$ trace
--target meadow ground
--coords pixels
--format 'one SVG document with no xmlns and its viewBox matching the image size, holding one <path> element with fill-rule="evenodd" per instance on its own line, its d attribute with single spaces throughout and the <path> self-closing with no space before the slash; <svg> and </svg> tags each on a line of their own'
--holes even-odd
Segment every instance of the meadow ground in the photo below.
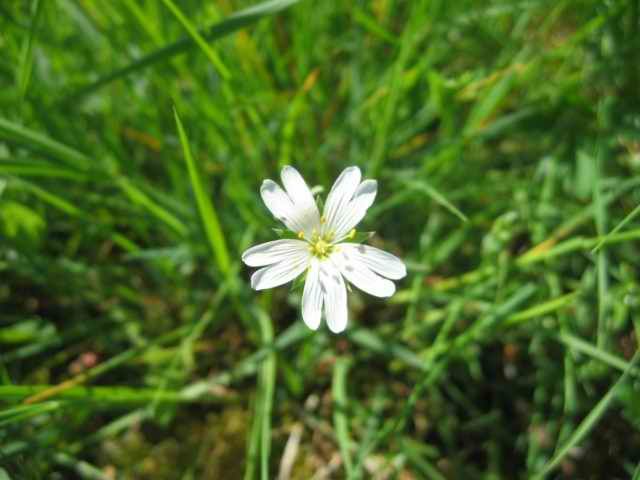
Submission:
<svg viewBox="0 0 640 480">
<path fill-rule="evenodd" d="M 640 4 L 638 0 L 347 1 L 143 0 L 28 0 L 0 3 L 0 479 L 529 479 L 640 479 L 640 365 L 636 365 L 640 324 Z M 379 184 L 378 198 L 360 228 L 377 234 L 368 242 L 404 258 L 409 270 L 392 299 L 380 300 L 355 290 L 349 294 L 350 323 L 344 334 L 308 330 L 300 318 L 300 290 L 285 287 L 255 293 L 239 254 L 252 244 L 274 239 L 277 224 L 259 199 L 262 179 L 277 177 L 283 165 L 294 165 L 312 185 L 328 187 L 346 166 L 357 165 Z"/>
</svg>

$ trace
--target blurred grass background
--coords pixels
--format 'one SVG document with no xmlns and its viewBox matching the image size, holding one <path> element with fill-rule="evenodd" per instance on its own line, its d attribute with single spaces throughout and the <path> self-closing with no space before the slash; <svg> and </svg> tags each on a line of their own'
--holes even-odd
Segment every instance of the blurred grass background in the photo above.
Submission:
<svg viewBox="0 0 640 480">
<path fill-rule="evenodd" d="M 640 369 L 634 365 L 640 330 L 640 2 L 636 0 L 355 1 L 133 0 L 27 0 L 0 3 L 0 479 L 356 479 L 640 478 Z M 284 287 L 260 294 L 251 291 L 239 254 L 251 244 L 272 239 L 274 224 L 257 191 L 263 178 L 275 178 L 284 164 L 294 164 L 311 184 L 328 188 L 344 166 L 357 165 L 380 183 L 379 195 L 362 228 L 378 232 L 372 243 L 402 256 L 410 271 L 390 302 L 350 293 L 350 324 L 345 336 L 309 332 L 299 318 L 300 293 Z"/>
</svg>

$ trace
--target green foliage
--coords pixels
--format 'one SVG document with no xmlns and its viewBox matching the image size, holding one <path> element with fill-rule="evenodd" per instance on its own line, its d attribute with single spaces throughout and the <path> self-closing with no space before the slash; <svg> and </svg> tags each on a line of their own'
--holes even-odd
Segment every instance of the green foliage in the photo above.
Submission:
<svg viewBox="0 0 640 480">
<path fill-rule="evenodd" d="M 46 223 L 40 215 L 30 208 L 22 204 L 8 200 L 4 200 L 0 206 L 0 224 L 3 235 L 9 240 L 20 242 L 35 243 L 39 241 L 42 233 L 46 227 Z"/>
<path fill-rule="evenodd" d="M 379 0 L 372 2 L 137 0 L 0 2 L 0 479 L 81 478 L 163 479 L 276 478 L 640 478 L 639 368 L 636 353 L 640 336 L 640 67 L 640 1 Z M 391 299 L 379 300 L 352 289 L 347 332 L 340 336 L 307 330 L 300 317 L 301 281 L 269 292 L 253 292 L 239 254 L 253 243 L 294 236 L 270 217 L 258 194 L 263 178 L 276 178 L 285 163 L 298 167 L 321 200 L 342 168 L 354 164 L 379 182 L 378 198 L 353 238 L 393 252 L 405 259 L 409 273 Z"/>
</svg>

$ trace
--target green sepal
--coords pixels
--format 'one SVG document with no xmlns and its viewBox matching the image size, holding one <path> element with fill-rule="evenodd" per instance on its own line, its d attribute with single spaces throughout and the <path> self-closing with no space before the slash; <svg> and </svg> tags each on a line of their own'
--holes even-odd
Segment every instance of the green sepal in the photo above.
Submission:
<svg viewBox="0 0 640 480">
<path fill-rule="evenodd" d="M 354 243 L 361 243 L 372 238 L 375 234 L 375 232 L 360 232 L 356 231 L 354 236 L 352 237 L 346 237 L 343 241 Z"/>
<path fill-rule="evenodd" d="M 303 289 L 306 279 L 307 274 L 305 270 L 304 274 L 298 276 L 292 283 L 290 289 L 291 292 L 296 292 Z"/>
<path fill-rule="evenodd" d="M 285 229 L 274 227 L 272 229 L 278 237 L 278 238 L 283 239 L 298 239 L 298 236 L 293 232 L 287 229 Z"/>
</svg>

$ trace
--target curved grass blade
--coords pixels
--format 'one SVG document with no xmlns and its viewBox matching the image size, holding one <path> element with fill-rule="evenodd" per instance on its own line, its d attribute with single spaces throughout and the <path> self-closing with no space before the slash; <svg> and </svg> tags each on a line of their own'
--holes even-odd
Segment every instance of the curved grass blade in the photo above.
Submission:
<svg viewBox="0 0 640 480">
<path fill-rule="evenodd" d="M 448 210 L 464 222 L 469 222 L 468 217 L 454 205 L 441 193 L 425 181 L 422 180 L 418 181 L 413 181 L 407 182 L 408 186 L 414 190 L 424 193 L 436 202 Z"/>
<path fill-rule="evenodd" d="M 220 271 L 226 276 L 230 274 L 231 265 L 224 235 L 221 229 L 217 214 L 214 206 L 211 200 L 204 190 L 201 177 L 192 155 L 187 136 L 177 111 L 174 107 L 174 115 L 192 186 L 198 207 L 211 248 L 214 254 L 214 258 Z"/>
<path fill-rule="evenodd" d="M 65 145 L 46 136 L 10 121 L 4 118 L 0 117 L 0 137 L 23 146 L 30 149 L 40 151 L 53 157 L 68 165 L 81 170 L 88 170 L 91 162 L 90 158 L 74 149 Z"/>
<path fill-rule="evenodd" d="M 42 188 L 35 183 L 22 180 L 15 180 L 14 183 L 22 189 L 28 191 L 53 207 L 72 217 L 81 218 L 90 218 L 85 213 L 74 205 L 63 198 Z"/>
<path fill-rule="evenodd" d="M 611 405 L 616 396 L 618 389 L 626 380 L 630 372 L 637 362 L 640 357 L 640 352 L 638 350 L 624 372 L 610 389 L 584 419 L 568 439 L 565 444 L 560 447 L 554 457 L 542 468 L 538 474 L 533 477 L 534 480 L 541 480 L 559 465 L 566 455 L 575 447 L 580 444 L 587 434 L 591 431 L 606 412 Z"/>
<path fill-rule="evenodd" d="M 17 185 L 19 188 L 31 193 L 36 197 L 55 208 L 72 217 L 90 221 L 93 217 L 88 213 L 78 208 L 72 203 L 53 193 L 40 187 L 35 183 L 17 178 L 13 178 L 10 183 Z M 140 249 L 135 243 L 125 236 L 115 231 L 110 233 L 111 239 L 118 245 L 130 253 L 136 252 Z M 0 187 L 3 187 L 7 182 L 0 183 Z M 0 173 L 2 173 L 2 169 L 0 166 Z M 1 194 L 2 188 L 0 188 Z"/>
<path fill-rule="evenodd" d="M 193 46 L 195 42 L 192 37 L 186 37 L 159 49 L 123 67 L 105 75 L 93 82 L 77 90 L 64 99 L 63 103 L 86 95 L 118 79 L 179 54 L 183 53 Z M 257 21 L 266 16 L 275 14 L 301 1 L 302 0 L 271 0 L 243 10 L 232 15 L 223 21 L 218 23 L 199 32 L 202 38 L 209 41 L 217 40 Z"/>
<path fill-rule="evenodd" d="M 598 244 L 592 249 L 592 253 L 598 252 L 607 241 L 610 236 L 614 235 L 637 216 L 640 215 L 640 205 L 638 205 L 610 232 L 602 237 Z"/>
<path fill-rule="evenodd" d="M 184 223 L 171 213 L 165 209 L 158 203 L 153 200 L 126 178 L 122 177 L 117 182 L 120 187 L 129 198 L 133 202 L 140 205 L 148 210 L 156 217 L 167 225 L 182 237 L 186 236 L 188 229 Z"/>
<path fill-rule="evenodd" d="M 57 452 L 52 455 L 52 459 L 55 463 L 74 471 L 82 478 L 88 480 L 108 480 L 112 477 L 104 472 L 99 468 L 86 461 L 72 456 L 67 453 Z"/>
<path fill-rule="evenodd" d="M 372 352 L 394 358 L 415 369 L 425 371 L 427 367 L 423 360 L 412 351 L 399 343 L 385 341 L 381 337 L 371 330 L 363 327 L 355 327 L 349 329 L 346 334 L 349 340 Z"/>
<path fill-rule="evenodd" d="M 23 403 L 28 404 L 37 404 L 53 397 L 58 397 L 61 393 L 95 379 L 102 375 L 119 367 L 146 351 L 153 346 L 158 346 L 166 344 L 180 338 L 186 330 L 186 325 L 163 336 L 152 342 L 143 344 L 133 348 L 126 350 L 88 370 L 59 384 L 49 386 L 24 399 Z M 181 391 L 181 395 L 185 398 L 190 398 Z"/>
<path fill-rule="evenodd" d="M 88 175 L 66 168 L 61 168 L 57 166 L 46 163 L 38 162 L 31 162 L 27 163 L 21 162 L 10 162 L 0 161 L 0 174 L 7 175 L 15 175 L 21 177 L 54 178 L 58 178 L 81 182 L 88 179 Z"/>
<path fill-rule="evenodd" d="M 631 368 L 629 362 L 598 347 L 589 343 L 578 337 L 566 332 L 553 336 L 556 340 L 566 345 L 570 348 L 576 351 L 584 354 L 605 364 L 624 372 L 627 369 L 629 369 L 629 373 L 636 377 L 636 378 L 640 376 L 640 370 Z"/>
<path fill-rule="evenodd" d="M 193 40 L 202 50 L 220 75 L 222 77 L 226 80 L 230 79 L 231 74 L 215 51 L 210 47 L 200 33 L 172 0 L 162 0 L 165 5 L 183 26 Z"/>
<path fill-rule="evenodd" d="M 13 423 L 17 423 L 29 418 L 41 415 L 45 413 L 57 410 L 60 406 L 59 402 L 51 401 L 53 402 L 47 402 L 35 405 L 19 405 L 7 408 L 0 411 L 0 427 L 5 427 Z"/>
<path fill-rule="evenodd" d="M 482 94 L 470 113 L 466 124 L 463 130 L 464 137 L 470 137 L 482 131 L 489 119 L 500 107 L 503 101 L 507 98 L 510 91 L 515 85 L 516 76 L 511 72 Z"/>
<path fill-rule="evenodd" d="M 208 394 L 212 387 L 218 385 L 229 385 L 236 381 L 246 378 L 255 374 L 261 364 L 270 353 L 283 351 L 290 347 L 303 341 L 311 336 L 313 332 L 300 322 L 296 322 L 277 337 L 270 345 L 266 345 L 239 362 L 236 366 L 231 369 L 214 376 L 210 379 L 196 382 L 184 388 L 182 392 L 186 397 L 193 398 Z"/>
</svg>

